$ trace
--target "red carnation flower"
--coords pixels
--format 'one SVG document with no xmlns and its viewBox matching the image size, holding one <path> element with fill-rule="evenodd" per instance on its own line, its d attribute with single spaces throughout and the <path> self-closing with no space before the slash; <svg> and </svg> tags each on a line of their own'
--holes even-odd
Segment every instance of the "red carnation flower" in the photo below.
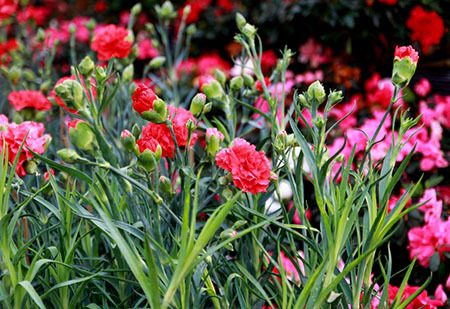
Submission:
<svg viewBox="0 0 450 309">
<path fill-rule="evenodd" d="M 269 160 L 266 157 L 264 151 L 256 151 L 255 146 L 250 144 L 244 139 L 239 138 L 234 140 L 232 146 L 219 152 L 216 157 L 216 161 L 218 166 L 232 173 L 234 185 L 245 192 L 249 192 L 253 194 L 266 191 L 270 182 L 271 173 Z"/>
<path fill-rule="evenodd" d="M 262 93 L 264 90 L 263 86 L 260 80 L 257 80 L 255 84 L 255 89 Z M 264 82 L 267 88 L 268 86 L 269 88 L 270 82 L 270 81 L 269 77 L 264 77 Z"/>
<path fill-rule="evenodd" d="M 18 2 L 17 0 L 0 0 L 0 21 L 1 21 L 9 17 L 13 14 L 14 14 L 17 8 Z"/>
<path fill-rule="evenodd" d="M 404 58 L 405 57 L 410 57 L 412 62 L 413 62 L 417 63 L 419 58 L 418 52 L 413 49 L 412 46 L 400 46 L 402 47 L 396 46 L 394 59 L 395 58 L 398 57 L 400 60 Z"/>
<path fill-rule="evenodd" d="M 23 110 L 21 109 L 26 108 L 30 107 L 38 110 L 45 110 L 47 111 L 51 109 L 52 105 L 50 101 L 41 92 L 33 90 L 21 90 L 19 91 L 14 91 L 9 94 L 8 99 L 11 105 L 18 111 Z"/>
<path fill-rule="evenodd" d="M 18 164 L 16 168 L 16 173 L 21 177 L 26 175 L 24 164 L 26 160 L 33 157 L 28 148 L 40 154 L 44 153 L 46 149 L 46 146 L 51 138 L 50 134 L 43 134 L 45 129 L 43 124 L 29 121 L 26 121 L 20 124 L 12 123 L 8 123 L 7 117 L 3 115 L 0 115 L 0 125 L 3 129 L 0 133 L 0 147 L 3 148 L 3 142 L 6 143 L 8 150 L 8 159 L 10 163 L 13 163 L 17 154 L 19 154 L 19 157 Z M 25 138 L 26 137 L 23 148 L 20 153 L 19 152 L 20 147 Z"/>
<path fill-rule="evenodd" d="M 155 124 L 150 121 L 147 126 L 143 127 L 142 131 L 141 138 L 137 140 L 137 144 L 141 153 L 147 148 L 154 152 L 155 152 L 158 144 L 162 147 L 162 157 L 173 158 L 173 153 L 175 149 L 175 146 L 170 129 L 164 124 Z M 169 118 L 172 119 L 174 133 L 179 147 L 183 147 L 187 146 L 188 136 L 189 132 L 186 126 L 187 121 L 190 119 L 196 123 L 195 119 L 189 111 L 181 108 L 176 108 L 168 105 L 170 115 Z M 190 146 L 194 144 L 197 138 L 197 134 L 194 133 L 191 139 Z"/>
<path fill-rule="evenodd" d="M 131 51 L 132 43 L 128 38 L 129 34 L 127 29 L 111 24 L 99 29 L 96 33 L 91 45 L 91 48 L 98 53 L 98 59 L 101 60 L 107 61 L 113 57 L 120 58 L 126 58 Z"/>
<path fill-rule="evenodd" d="M 133 104 L 133 108 L 140 114 L 141 114 L 146 111 L 153 110 L 153 102 L 158 99 L 156 95 L 153 91 L 153 90 L 143 84 L 140 84 L 136 89 L 133 94 L 132 96 Z"/>
<path fill-rule="evenodd" d="M 435 44 L 439 44 L 440 40 L 443 36 L 444 32 L 444 23 L 441 17 L 434 11 L 427 12 L 420 6 L 416 6 L 411 10 L 410 15 L 406 23 L 407 27 L 413 31 L 410 36 L 412 41 L 419 41 L 425 54 L 429 51 L 430 47 Z"/>
<path fill-rule="evenodd" d="M 68 111 L 77 114 L 77 111 L 72 109 L 68 108 L 60 98 L 56 96 L 55 89 L 56 86 L 63 83 L 65 81 L 69 79 L 73 80 L 77 80 L 75 76 L 76 75 L 73 75 L 69 77 L 63 77 L 59 79 L 55 85 L 54 89 L 50 92 L 50 96 L 54 99 L 56 103 Z M 95 85 L 95 81 L 92 77 L 90 80 L 92 85 L 91 88 L 93 96 L 94 100 L 95 99 L 97 95 Z M 82 84 L 85 89 L 88 100 L 90 100 L 89 94 L 82 78 L 81 81 Z"/>
</svg>

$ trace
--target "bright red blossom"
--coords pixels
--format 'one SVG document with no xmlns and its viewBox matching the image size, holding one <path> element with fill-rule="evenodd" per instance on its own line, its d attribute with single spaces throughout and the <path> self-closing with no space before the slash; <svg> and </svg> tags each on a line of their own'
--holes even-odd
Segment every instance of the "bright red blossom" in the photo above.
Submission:
<svg viewBox="0 0 450 309">
<path fill-rule="evenodd" d="M 412 62 L 416 62 L 417 63 L 419 58 L 418 53 L 418 52 L 414 50 L 411 45 L 407 46 L 396 46 L 395 53 L 395 58 L 403 59 L 405 57 L 410 57 Z"/>
<path fill-rule="evenodd" d="M 38 110 L 50 110 L 52 106 L 51 102 L 41 92 L 33 90 L 21 90 L 19 91 L 14 91 L 9 94 L 8 99 L 11 105 L 18 111 L 22 110 L 24 108 L 32 108 Z"/>
<path fill-rule="evenodd" d="M 95 36 L 92 42 L 91 47 L 94 51 L 98 52 L 98 59 L 101 60 L 107 61 L 113 57 L 120 58 L 126 58 L 131 51 L 132 43 L 128 38 L 129 34 L 127 29 L 111 24 L 101 28 L 97 31 Z"/>
<path fill-rule="evenodd" d="M 256 151 L 255 146 L 250 144 L 244 139 L 239 138 L 234 140 L 232 146 L 219 152 L 216 157 L 216 161 L 218 166 L 232 173 L 234 185 L 245 192 L 249 192 L 253 194 L 266 191 L 270 182 L 271 173 L 269 160 L 267 158 L 264 151 Z"/>
<path fill-rule="evenodd" d="M 16 10 L 18 5 L 18 1 L 16 0 L 0 0 L 0 21 L 9 17 L 13 14 L 14 14 Z"/>
<path fill-rule="evenodd" d="M 133 94 L 132 96 L 133 104 L 133 108 L 140 114 L 141 114 L 146 111 L 153 110 L 153 102 L 158 99 L 157 98 L 156 94 L 154 93 L 152 89 L 143 84 L 140 84 L 136 89 Z"/>
<path fill-rule="evenodd" d="M 257 80 L 255 84 L 255 89 L 262 93 L 264 90 L 263 86 L 260 80 Z M 267 88 L 268 87 L 270 86 L 270 81 L 269 77 L 264 77 L 264 84 L 265 84 Z"/>
<path fill-rule="evenodd" d="M 439 44 L 440 40 L 443 36 L 444 32 L 444 23 L 441 17 L 434 11 L 426 12 L 422 7 L 418 5 L 411 10 L 410 15 L 406 23 L 407 27 L 413 31 L 410 36 L 412 41 L 419 41 L 422 46 L 422 50 L 426 55 L 428 53 L 431 46 L 435 44 Z"/>
</svg>

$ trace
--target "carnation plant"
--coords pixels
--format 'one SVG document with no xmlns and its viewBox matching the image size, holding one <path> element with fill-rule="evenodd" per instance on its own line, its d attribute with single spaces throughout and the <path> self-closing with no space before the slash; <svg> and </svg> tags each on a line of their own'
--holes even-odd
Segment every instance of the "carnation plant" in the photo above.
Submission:
<svg viewBox="0 0 450 309">
<path fill-rule="evenodd" d="M 414 146 L 398 165 L 397 158 L 417 128 L 418 118 L 408 118 L 406 111 L 396 108 L 392 123 L 392 142 L 383 159 L 373 159 L 373 149 L 385 138 L 380 133 L 403 88 L 407 86 L 416 69 L 418 54 L 410 47 L 398 47 L 395 52 L 392 79 L 394 95 L 374 132 L 367 132 L 363 151 L 358 153 L 355 145 L 349 158 L 342 155 L 343 148 L 332 154 L 329 149 L 330 134 L 349 114 L 333 124 L 328 118 L 329 112 L 344 99 L 341 91 L 326 91 L 319 81 L 310 85 L 306 92 L 294 95 L 290 104 L 286 90 L 286 72 L 293 54 L 287 47 L 270 76 L 264 76 L 261 66 L 262 45 L 255 28 L 239 13 L 236 18 L 238 30 L 235 40 L 243 46 L 242 58 L 251 62 L 255 79 L 247 73 L 231 78 L 221 71 L 198 78 L 198 94 L 195 87 L 183 92 L 178 89 L 178 68 L 189 48 L 183 45 L 185 34 L 188 45 L 193 29 L 184 34 L 188 7 L 183 12 L 176 37 L 169 36 L 177 13 L 168 1 L 156 8 L 160 24 L 148 31 L 160 39 L 164 55 L 151 61 L 143 70 L 144 77 L 152 77 L 157 85 L 167 85 L 160 92 L 144 83 L 136 85 L 131 81 L 134 75 L 131 26 L 127 29 L 111 25 L 105 26 L 91 41 L 98 60 L 108 61 L 106 66 L 96 65 L 93 55 L 73 63 L 72 76 L 59 80 L 55 85 L 52 98 L 73 121 L 68 122 L 66 146 L 46 155 L 48 137 L 33 129 L 20 138 L 20 146 L 9 141 L 16 125 L 1 118 L 2 156 L 0 178 L 0 268 L 0 302 L 4 308 L 38 307 L 43 308 L 110 308 L 350 308 L 404 308 L 422 292 L 426 284 L 402 298 L 415 262 L 403 273 L 404 279 L 395 297 L 389 297 L 389 283 L 394 276 L 391 256 L 380 257 L 377 250 L 388 242 L 402 218 L 420 205 L 405 207 L 420 183 L 410 185 L 392 208 L 389 199 L 414 152 Z M 20 177 L 37 172 L 37 160 L 47 173 L 43 181 L 24 181 Z M 293 203 L 290 208 L 282 203 L 286 185 L 292 191 Z M 139 5 L 133 7 L 129 25 L 133 24 L 140 9 Z M 308 219 L 308 210 L 318 209 L 318 221 Z"/>
</svg>

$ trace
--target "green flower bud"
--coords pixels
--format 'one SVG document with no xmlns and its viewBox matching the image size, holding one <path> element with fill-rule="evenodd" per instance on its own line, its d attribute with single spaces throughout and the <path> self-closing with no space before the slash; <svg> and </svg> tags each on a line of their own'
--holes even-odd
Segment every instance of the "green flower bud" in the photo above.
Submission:
<svg viewBox="0 0 450 309">
<path fill-rule="evenodd" d="M 237 14 L 236 12 L 236 18 L 235 18 L 237 26 L 240 31 L 242 31 L 244 27 L 247 23 L 246 19 L 245 18 L 242 14 L 238 12 Z"/>
<path fill-rule="evenodd" d="M 192 135 L 196 128 L 196 124 L 195 123 L 192 119 L 188 119 L 188 121 L 186 123 L 186 128 L 188 129 L 189 135 Z"/>
<path fill-rule="evenodd" d="M 209 103 L 206 103 L 203 109 L 203 113 L 207 113 L 211 111 L 212 107 L 212 103 L 211 102 L 207 102 Z"/>
<path fill-rule="evenodd" d="M 206 151 L 207 155 L 211 158 L 215 158 L 215 157 L 219 151 L 220 146 L 224 139 L 224 135 L 216 128 L 208 128 L 206 131 L 206 137 L 205 135 L 206 145 Z"/>
<path fill-rule="evenodd" d="M 206 102 L 206 98 L 205 94 L 201 93 L 197 93 L 194 97 L 191 102 L 190 108 L 190 112 L 192 113 L 194 117 L 198 117 L 202 112 Z"/>
<path fill-rule="evenodd" d="M 223 240 L 225 240 L 236 236 L 237 235 L 237 231 L 234 229 L 232 227 L 221 232 L 220 237 Z"/>
<path fill-rule="evenodd" d="M 28 174 L 36 174 L 38 168 L 37 164 L 35 160 L 27 160 L 25 164 L 25 170 L 27 173 Z"/>
<path fill-rule="evenodd" d="M 78 81 L 69 79 L 63 82 L 63 83 L 56 86 L 55 89 L 56 96 L 58 96 L 65 104 L 68 108 L 76 110 L 81 110 L 84 106 L 84 90 L 82 85 Z"/>
<path fill-rule="evenodd" d="M 283 153 L 285 149 L 286 149 L 288 145 L 287 138 L 287 134 L 285 130 L 283 130 L 279 132 L 275 138 L 273 145 L 273 146 L 276 152 Z"/>
<path fill-rule="evenodd" d="M 164 194 L 168 196 L 172 196 L 174 193 L 172 185 L 172 183 L 169 178 L 168 178 L 165 176 L 160 176 L 160 186 L 161 190 Z"/>
<path fill-rule="evenodd" d="M 141 129 L 138 124 L 134 124 L 132 128 L 132 131 L 131 131 L 133 135 L 136 139 L 140 136 L 141 132 Z"/>
<path fill-rule="evenodd" d="M 205 94 L 208 99 L 219 99 L 223 94 L 223 90 L 221 84 L 214 78 L 210 76 L 201 76 L 199 80 L 199 86 L 201 91 Z"/>
<path fill-rule="evenodd" d="M 156 124 L 159 124 L 164 122 L 168 119 L 169 113 L 168 109 L 165 103 L 162 99 L 158 98 L 153 103 L 153 110 L 149 110 L 141 113 L 141 116 L 145 119 Z"/>
<path fill-rule="evenodd" d="M 230 80 L 230 88 L 235 91 L 242 89 L 244 84 L 244 80 L 242 76 L 236 76 Z"/>
<path fill-rule="evenodd" d="M 136 16 L 141 13 L 142 9 L 142 4 L 140 3 L 135 4 L 132 8 L 131 11 L 130 11 L 132 15 Z"/>
<path fill-rule="evenodd" d="M 136 143 L 136 139 L 132 133 L 127 130 L 123 130 L 121 134 L 121 141 L 125 149 L 130 152 L 134 150 Z"/>
<path fill-rule="evenodd" d="M 229 182 L 227 178 L 227 177 L 222 176 L 218 178 L 218 182 L 220 186 L 225 186 L 229 184 Z"/>
<path fill-rule="evenodd" d="M 254 40 L 257 31 L 256 27 L 248 23 L 246 23 L 241 31 L 248 39 L 253 40 Z"/>
<path fill-rule="evenodd" d="M 149 149 L 145 149 L 142 153 L 138 154 L 138 161 L 140 165 L 141 166 L 149 172 L 155 169 L 156 166 L 159 162 L 161 158 L 162 150 L 161 146 L 159 144 L 156 149 L 155 153 L 154 153 Z"/>
<path fill-rule="evenodd" d="M 222 191 L 222 195 L 225 200 L 231 200 L 235 194 L 231 189 L 227 188 L 226 188 Z"/>
<path fill-rule="evenodd" d="M 334 104 L 342 101 L 343 97 L 342 91 L 337 91 L 333 90 L 335 91 L 331 91 L 328 97 L 328 102 L 329 100 L 330 104 Z"/>
<path fill-rule="evenodd" d="M 92 32 L 95 28 L 97 24 L 94 18 L 92 18 L 88 21 L 90 22 L 85 23 L 86 28 L 90 31 L 88 32 Z"/>
<path fill-rule="evenodd" d="M 240 229 L 241 228 L 247 224 L 247 221 L 245 220 L 240 220 L 236 221 L 233 225 L 232 228 L 236 229 Z"/>
<path fill-rule="evenodd" d="M 133 80 L 134 72 L 134 68 L 133 64 L 128 64 L 130 65 L 126 66 L 122 73 L 123 81 L 127 82 L 131 82 L 132 78 Z"/>
<path fill-rule="evenodd" d="M 154 25 L 150 23 L 146 23 L 145 26 L 146 31 L 152 36 L 155 34 L 155 30 Z"/>
<path fill-rule="evenodd" d="M 404 46 L 398 47 L 397 45 L 395 52 L 394 63 L 393 68 L 392 79 L 392 83 L 397 87 L 401 88 L 406 87 L 409 83 L 416 70 L 417 64 L 419 57 L 417 52 L 410 46 Z"/>
<path fill-rule="evenodd" d="M 162 56 L 157 56 L 150 61 L 149 66 L 151 69 L 155 69 L 159 68 L 165 63 L 166 59 L 166 57 Z"/>
<path fill-rule="evenodd" d="M 95 65 L 93 61 L 91 60 L 89 56 L 86 56 L 80 63 L 79 67 L 79 71 L 83 78 L 88 79 L 91 77 L 94 72 L 95 68 Z"/>
<path fill-rule="evenodd" d="M 315 81 L 315 82 L 311 84 L 308 88 L 307 92 L 308 98 L 312 100 L 316 100 L 317 104 L 320 105 L 325 99 L 326 94 L 323 85 L 319 82 L 321 81 Z"/>
<path fill-rule="evenodd" d="M 23 69 L 23 74 L 25 79 L 28 81 L 33 81 L 37 78 L 36 77 L 33 71 L 29 69 L 25 69 L 24 71 Z"/>
<path fill-rule="evenodd" d="M 195 25 L 193 24 L 189 25 L 186 29 L 186 32 L 188 36 L 192 36 L 196 33 L 197 29 Z"/>
<path fill-rule="evenodd" d="M 57 151 L 57 155 L 65 162 L 71 164 L 82 161 L 83 159 L 76 151 L 70 148 L 65 148 Z"/>
<path fill-rule="evenodd" d="M 220 83 L 222 86 L 225 85 L 226 80 L 226 76 L 224 72 L 218 69 L 216 69 L 214 77 L 215 77 L 218 82 L 220 82 Z"/>
<path fill-rule="evenodd" d="M 157 5 L 155 8 L 158 15 L 163 19 L 172 19 L 176 17 L 177 15 L 176 11 L 174 9 L 173 4 L 169 1 L 165 1 L 162 6 Z"/>
<path fill-rule="evenodd" d="M 243 74 L 244 83 L 246 87 L 252 88 L 255 82 L 252 76 L 248 74 Z"/>
<path fill-rule="evenodd" d="M 15 85 L 18 83 L 22 75 L 22 73 L 21 69 L 15 66 L 14 66 L 9 70 L 8 75 L 8 79 Z"/>
<path fill-rule="evenodd" d="M 96 80 L 100 83 L 104 82 L 106 78 L 107 78 L 106 73 L 103 67 L 97 67 L 96 70 L 95 74 Z"/>
<path fill-rule="evenodd" d="M 72 35 L 76 33 L 77 29 L 76 25 L 73 23 L 72 22 L 69 26 L 69 33 Z"/>
<path fill-rule="evenodd" d="M 183 15 L 185 18 L 189 15 L 191 11 L 191 7 L 190 5 L 186 5 L 183 10 Z"/>
<path fill-rule="evenodd" d="M 322 116 L 322 115 L 318 114 L 315 120 L 314 123 L 317 128 L 322 128 L 325 124 L 324 120 Z"/>
<path fill-rule="evenodd" d="M 45 40 L 45 32 L 42 28 L 38 28 L 38 30 L 35 37 L 36 39 L 36 41 L 40 42 L 44 42 Z"/>
<path fill-rule="evenodd" d="M 298 97 L 299 103 L 300 101 L 300 106 L 308 108 L 310 108 L 310 105 L 306 98 L 304 94 L 300 94 Z"/>
<path fill-rule="evenodd" d="M 94 154 L 94 149 L 98 148 L 97 141 L 95 135 L 87 122 L 80 120 L 76 120 L 69 123 L 68 127 L 69 139 L 74 146 L 80 150 L 89 152 L 90 154 Z"/>
<path fill-rule="evenodd" d="M 49 90 L 50 89 L 52 85 L 52 81 L 50 79 L 45 81 L 40 85 L 40 90 L 41 92 L 45 92 Z"/>
</svg>

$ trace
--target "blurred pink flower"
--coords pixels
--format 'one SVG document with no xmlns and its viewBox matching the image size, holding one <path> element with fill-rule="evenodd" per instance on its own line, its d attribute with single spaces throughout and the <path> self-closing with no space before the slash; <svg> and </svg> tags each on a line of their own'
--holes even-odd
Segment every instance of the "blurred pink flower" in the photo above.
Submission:
<svg viewBox="0 0 450 309">
<path fill-rule="evenodd" d="M 426 97 L 431 90 L 431 85 L 427 78 L 422 78 L 414 85 L 414 89 L 415 93 L 421 97 Z"/>
</svg>

